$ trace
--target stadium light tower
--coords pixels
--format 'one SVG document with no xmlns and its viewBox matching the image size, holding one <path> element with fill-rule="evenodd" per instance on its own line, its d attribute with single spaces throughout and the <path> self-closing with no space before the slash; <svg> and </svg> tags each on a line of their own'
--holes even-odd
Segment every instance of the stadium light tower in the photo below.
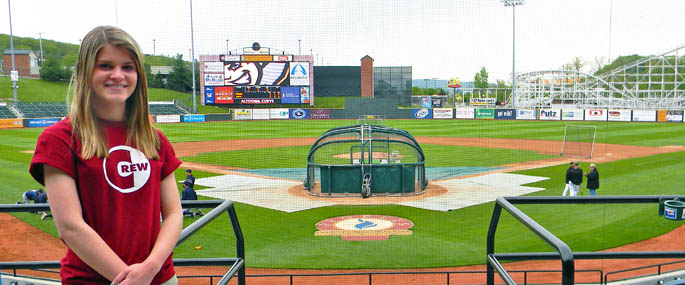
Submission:
<svg viewBox="0 0 685 285">
<path fill-rule="evenodd" d="M 13 42 L 12 22 L 11 17 L 11 5 L 10 0 L 8 0 L 8 11 L 9 15 L 10 33 L 10 43 L 11 65 L 11 72 L 10 70 L 12 85 L 14 102 L 18 102 L 17 90 L 19 87 L 17 86 L 18 76 L 18 72 L 16 71 L 15 64 L 15 54 Z"/>
<path fill-rule="evenodd" d="M 510 6 L 512 7 L 512 64 L 512 91 L 511 95 L 512 101 L 512 107 L 515 107 L 515 89 L 516 91 L 515 72 L 515 7 L 518 5 L 523 5 L 525 1 L 523 0 L 501 0 L 505 7 Z"/>
<path fill-rule="evenodd" d="M 196 78 L 195 68 L 194 47 L 193 21 L 192 8 L 192 0 L 190 0 L 190 15 L 191 37 L 191 50 L 190 55 L 191 53 L 192 74 L 193 104 L 193 114 L 197 114 L 196 92 L 196 82 L 195 78 Z"/>
</svg>

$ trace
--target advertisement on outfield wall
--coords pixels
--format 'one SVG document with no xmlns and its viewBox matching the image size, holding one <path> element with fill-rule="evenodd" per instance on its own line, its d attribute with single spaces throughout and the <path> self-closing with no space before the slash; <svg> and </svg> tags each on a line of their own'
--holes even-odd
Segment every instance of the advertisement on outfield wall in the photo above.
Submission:
<svg viewBox="0 0 685 285">
<path fill-rule="evenodd" d="M 470 98 L 470 105 L 479 106 L 494 106 L 496 103 L 496 98 Z"/>
<path fill-rule="evenodd" d="M 281 90 L 281 103 L 284 104 L 299 104 L 301 103 L 300 92 L 300 87 L 282 87 Z"/>
<path fill-rule="evenodd" d="M 289 85 L 289 73 L 288 62 L 226 62 L 224 72 L 224 86 L 285 86 Z"/>
<path fill-rule="evenodd" d="M 631 110 L 630 110 L 629 110 L 610 109 L 607 113 L 608 117 L 608 121 L 631 121 L 632 115 L 632 114 Z"/>
<path fill-rule="evenodd" d="M 215 104 L 215 98 L 214 91 L 214 87 L 205 87 L 204 90 L 204 103 L 207 104 Z"/>
<path fill-rule="evenodd" d="M 309 104 L 310 102 L 310 91 L 309 87 L 300 87 L 300 93 L 301 103 L 304 104 Z"/>
<path fill-rule="evenodd" d="M 214 100 L 215 104 L 233 104 L 234 102 L 234 88 L 232 87 L 216 86 L 218 87 L 214 87 Z"/>
<path fill-rule="evenodd" d="M 205 62 L 203 63 L 204 69 L 203 67 L 204 73 L 223 73 L 224 71 L 224 66 L 223 62 Z"/>
<path fill-rule="evenodd" d="M 584 110 L 582 109 L 562 109 L 562 120 L 571 121 L 580 121 L 584 120 Z"/>
<path fill-rule="evenodd" d="M 561 118 L 561 110 L 559 109 L 540 109 L 539 114 L 539 119 L 542 120 L 560 120 Z"/>
<path fill-rule="evenodd" d="M 204 76 L 204 85 L 207 86 L 223 86 L 223 80 L 224 82 L 223 74 L 209 74 L 205 73 Z"/>
<path fill-rule="evenodd" d="M 518 120 L 535 120 L 536 118 L 536 112 L 535 110 L 521 109 L 517 109 L 516 118 Z"/>
<path fill-rule="evenodd" d="M 183 122 L 191 122 L 189 123 L 196 122 L 205 122 L 205 115 L 203 114 L 193 114 L 191 115 L 183 115 Z"/>
<path fill-rule="evenodd" d="M 33 127 L 47 127 L 52 125 L 60 121 L 62 119 L 58 118 L 47 118 L 43 119 L 27 119 L 23 122 L 25 122 L 25 126 L 30 128 Z"/>
<path fill-rule="evenodd" d="M 289 109 L 283 108 L 280 108 L 276 109 L 270 109 L 270 118 L 273 119 L 288 119 L 289 117 Z"/>
<path fill-rule="evenodd" d="M 432 111 L 433 110 L 424 108 L 422 109 L 412 109 L 412 118 L 417 119 L 431 119 L 432 117 Z"/>
<path fill-rule="evenodd" d="M 331 118 L 331 114 L 330 109 L 313 109 L 311 110 L 310 111 L 310 119 L 329 119 Z"/>
<path fill-rule="evenodd" d="M 495 109 L 495 119 L 512 119 L 510 120 L 516 119 L 516 110 L 514 109 Z"/>
<path fill-rule="evenodd" d="M 252 119 L 255 120 L 268 120 L 270 117 L 270 110 L 268 109 L 253 109 L 252 112 Z"/>
<path fill-rule="evenodd" d="M 251 120 L 252 118 L 252 109 L 235 109 L 234 112 L 234 120 Z"/>
<path fill-rule="evenodd" d="M 291 62 L 290 65 L 290 85 L 303 85 L 307 86 L 310 84 L 309 79 L 310 78 L 309 74 L 309 62 Z"/>
<path fill-rule="evenodd" d="M 475 109 L 475 119 L 494 119 L 495 115 L 494 109 Z"/>
<path fill-rule="evenodd" d="M 451 119 L 455 116 L 453 116 L 454 110 L 450 108 L 436 108 L 434 109 L 433 110 L 433 118 L 436 119 Z"/>
<path fill-rule="evenodd" d="M 180 115 L 159 115 L 155 117 L 156 124 L 157 123 L 177 123 L 181 122 L 181 118 Z"/>
<path fill-rule="evenodd" d="M 606 121 L 607 119 L 607 109 L 586 109 L 585 112 L 585 120 L 590 121 Z"/>
<path fill-rule="evenodd" d="M 456 108 L 454 112 L 456 120 L 457 119 L 474 119 L 475 117 L 475 109 L 471 108 Z"/>
<path fill-rule="evenodd" d="M 639 122 L 655 122 L 657 118 L 657 112 L 653 110 L 633 110 L 632 115 L 632 121 Z"/>
<path fill-rule="evenodd" d="M 657 121 L 660 122 L 682 122 L 683 120 L 683 111 L 658 110 L 657 113 Z"/>
<path fill-rule="evenodd" d="M 310 111 L 307 109 L 290 109 L 289 118 L 292 119 L 309 119 Z"/>
<path fill-rule="evenodd" d="M 0 119 L 0 129 L 13 128 L 22 128 L 23 126 L 23 119 Z"/>
</svg>

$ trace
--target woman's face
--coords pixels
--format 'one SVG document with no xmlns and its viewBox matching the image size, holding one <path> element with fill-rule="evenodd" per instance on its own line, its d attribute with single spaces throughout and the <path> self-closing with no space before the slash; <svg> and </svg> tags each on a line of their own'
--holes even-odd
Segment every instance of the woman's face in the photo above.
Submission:
<svg viewBox="0 0 685 285">
<path fill-rule="evenodd" d="M 135 62 L 126 49 L 108 44 L 99 51 L 96 60 L 92 77 L 92 88 L 95 95 L 94 98 L 96 108 L 112 108 L 117 109 L 125 106 L 125 102 L 129 98 L 136 88 L 138 73 Z"/>
</svg>

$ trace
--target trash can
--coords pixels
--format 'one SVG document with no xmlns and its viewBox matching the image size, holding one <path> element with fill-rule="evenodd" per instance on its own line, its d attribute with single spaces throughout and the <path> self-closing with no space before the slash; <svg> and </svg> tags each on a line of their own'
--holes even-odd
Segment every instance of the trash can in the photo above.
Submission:
<svg viewBox="0 0 685 285">
<path fill-rule="evenodd" d="M 676 198 L 677 199 L 663 201 L 663 214 L 666 219 L 675 220 L 683 220 L 684 216 L 683 215 L 683 211 L 685 208 L 685 203 L 681 201 Z"/>
</svg>

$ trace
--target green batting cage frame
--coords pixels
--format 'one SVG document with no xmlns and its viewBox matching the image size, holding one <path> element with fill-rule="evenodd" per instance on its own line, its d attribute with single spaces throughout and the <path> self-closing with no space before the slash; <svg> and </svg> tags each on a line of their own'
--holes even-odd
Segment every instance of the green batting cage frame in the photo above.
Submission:
<svg viewBox="0 0 685 285">
<path fill-rule="evenodd" d="M 304 184 L 305 188 L 310 195 L 329 197 L 353 197 L 359 195 L 366 198 L 372 195 L 383 196 L 404 196 L 415 195 L 424 193 L 427 183 L 425 172 L 425 157 L 421 147 L 411 135 L 404 130 L 376 125 L 359 124 L 330 129 L 320 136 L 310 149 L 307 159 L 307 172 Z"/>
</svg>

